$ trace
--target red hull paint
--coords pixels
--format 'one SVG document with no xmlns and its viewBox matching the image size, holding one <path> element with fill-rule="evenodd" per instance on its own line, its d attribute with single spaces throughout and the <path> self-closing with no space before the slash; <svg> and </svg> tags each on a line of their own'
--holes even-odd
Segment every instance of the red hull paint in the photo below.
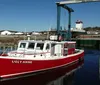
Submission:
<svg viewBox="0 0 100 85">
<path fill-rule="evenodd" d="M 29 84 L 33 85 L 31 84 L 36 85 L 45 85 L 49 83 L 47 82 L 53 82 L 51 81 L 55 82 L 53 81 L 59 81 L 59 83 L 62 82 L 62 79 L 67 78 L 73 76 L 71 77 L 75 76 L 73 75 L 75 71 L 79 69 L 83 66 L 84 62 L 84 60 L 80 61 L 82 62 L 76 62 L 66 66 L 54 69 L 51 71 L 52 70 L 47 70 L 43 72 L 40 72 L 38 75 L 38 73 L 35 75 L 31 75 L 27 77 L 24 77 L 20 78 L 20 77 L 16 79 L 12 79 L 11 81 L 10 77 L 8 80 L 10 79 L 10 81 L 5 81 L 7 79 L 3 80 L 0 81 L 2 81 L 1 84 L 4 85 L 13 85 L 15 83 L 21 85 L 31 85 Z"/>
<path fill-rule="evenodd" d="M 9 59 L 1 58 L 0 61 L 0 76 L 1 78 L 5 78 L 12 77 L 16 75 L 19 75 L 27 73 L 35 72 L 43 70 L 55 68 L 63 66 L 73 62 L 74 61 L 78 59 L 83 57 L 84 55 L 84 51 L 83 53 L 69 57 L 70 58 L 66 58 L 54 60 L 21 60 Z M 30 63 L 27 63 L 28 62 Z"/>
</svg>

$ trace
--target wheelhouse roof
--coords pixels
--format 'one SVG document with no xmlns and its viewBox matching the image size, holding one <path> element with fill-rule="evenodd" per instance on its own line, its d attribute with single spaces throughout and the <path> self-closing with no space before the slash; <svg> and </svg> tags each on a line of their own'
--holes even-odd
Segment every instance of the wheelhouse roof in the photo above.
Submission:
<svg viewBox="0 0 100 85">
<path fill-rule="evenodd" d="M 54 43 L 58 44 L 71 43 L 77 43 L 74 41 L 54 41 L 44 40 L 46 41 L 38 40 L 22 40 L 18 42 L 28 43 L 26 42 L 30 42 L 33 43 L 31 42 L 36 43 Z"/>
</svg>

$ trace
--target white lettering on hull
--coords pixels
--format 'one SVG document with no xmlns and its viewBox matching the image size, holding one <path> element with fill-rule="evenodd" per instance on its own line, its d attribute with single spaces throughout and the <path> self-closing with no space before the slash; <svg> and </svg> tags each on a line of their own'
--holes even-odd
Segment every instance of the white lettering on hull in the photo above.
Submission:
<svg viewBox="0 0 100 85">
<path fill-rule="evenodd" d="M 12 63 L 19 64 L 32 64 L 32 61 L 28 61 L 24 60 L 26 61 L 20 60 L 12 60 Z"/>
</svg>

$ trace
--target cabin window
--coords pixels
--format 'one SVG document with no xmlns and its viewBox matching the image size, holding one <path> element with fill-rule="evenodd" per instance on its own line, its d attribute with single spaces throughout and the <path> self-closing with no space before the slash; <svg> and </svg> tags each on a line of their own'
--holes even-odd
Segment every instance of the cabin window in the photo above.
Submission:
<svg viewBox="0 0 100 85">
<path fill-rule="evenodd" d="M 37 45 L 36 49 L 39 50 L 43 50 L 44 44 L 45 43 L 37 43 Z"/>
<path fill-rule="evenodd" d="M 50 45 L 48 44 L 47 43 L 46 50 L 50 49 Z"/>
<path fill-rule="evenodd" d="M 66 42 L 64 45 L 64 48 L 68 48 L 68 44 Z"/>
<path fill-rule="evenodd" d="M 75 48 L 75 44 L 70 44 L 69 43 L 68 48 Z"/>
<path fill-rule="evenodd" d="M 27 43 L 21 43 L 20 46 L 20 48 L 25 48 L 26 44 Z"/>
<path fill-rule="evenodd" d="M 28 48 L 29 49 L 34 49 L 35 43 L 29 43 Z"/>
</svg>

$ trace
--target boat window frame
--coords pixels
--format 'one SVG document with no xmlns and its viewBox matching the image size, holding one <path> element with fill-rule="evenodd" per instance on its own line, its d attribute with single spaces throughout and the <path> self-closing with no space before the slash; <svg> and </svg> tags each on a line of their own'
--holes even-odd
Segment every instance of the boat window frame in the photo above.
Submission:
<svg viewBox="0 0 100 85">
<path fill-rule="evenodd" d="M 46 45 L 46 49 L 45 47 L 46 50 L 50 50 L 50 44 L 48 42 Z M 47 47 L 48 45 L 48 49 Z"/>
<path fill-rule="evenodd" d="M 73 43 L 69 43 L 68 46 L 69 50 L 71 48 L 75 48 L 75 44 Z"/>
<path fill-rule="evenodd" d="M 37 42 L 36 46 L 36 50 L 41 50 L 45 49 L 44 48 L 44 43 Z M 39 46 L 37 47 L 38 44 L 43 44 L 42 49 L 41 48 L 41 46 L 39 49 Z"/>
<path fill-rule="evenodd" d="M 20 42 L 19 47 L 19 48 L 24 49 L 26 48 L 27 44 L 26 42 Z M 24 46 L 25 47 L 21 47 L 21 44 L 26 44 Z M 22 45 L 22 46 L 23 46 L 23 45 Z"/>
<path fill-rule="evenodd" d="M 31 50 L 35 49 L 35 42 L 28 42 L 27 50 L 28 49 L 33 49 Z M 31 43 L 34 43 L 34 47 L 33 48 L 29 48 L 29 44 Z"/>
</svg>

